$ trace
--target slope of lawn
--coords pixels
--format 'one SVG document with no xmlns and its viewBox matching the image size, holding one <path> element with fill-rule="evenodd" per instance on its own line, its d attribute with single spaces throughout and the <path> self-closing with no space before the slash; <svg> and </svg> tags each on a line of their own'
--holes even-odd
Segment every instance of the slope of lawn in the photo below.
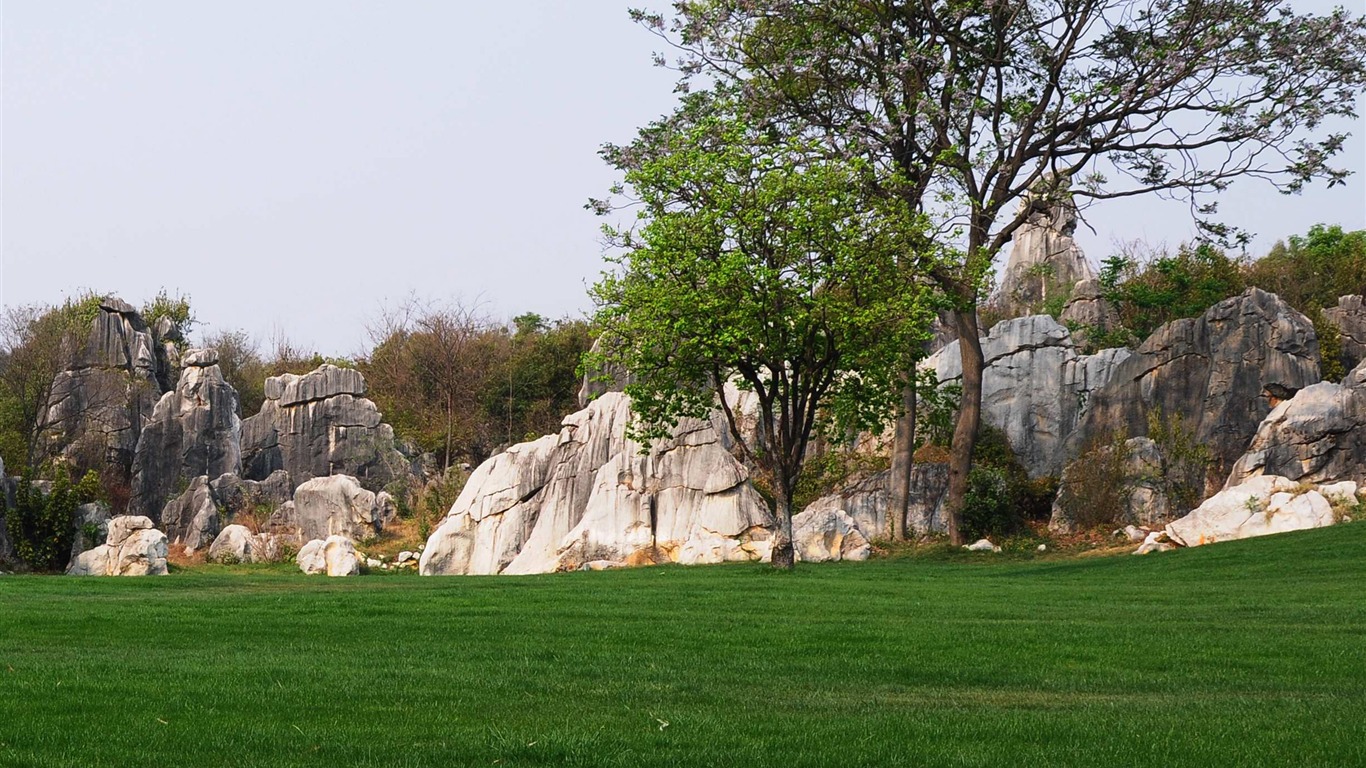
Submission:
<svg viewBox="0 0 1366 768">
<path fill-rule="evenodd" d="M 748 565 L 482 578 L 365 577 L 331 580 L 277 570 L 200 571 L 143 580 L 0 576 L 0 766 L 911 765 L 1245 766 L 1249 765 L 1366 765 L 1366 523 L 1158 555 L 1054 560 L 1006 560 L 990 554 L 804 566 L 787 575 Z"/>
</svg>

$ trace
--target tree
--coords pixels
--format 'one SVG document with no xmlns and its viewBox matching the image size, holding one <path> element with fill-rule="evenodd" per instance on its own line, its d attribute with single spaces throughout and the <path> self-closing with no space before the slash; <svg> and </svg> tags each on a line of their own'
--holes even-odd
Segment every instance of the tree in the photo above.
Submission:
<svg viewBox="0 0 1366 768">
<path fill-rule="evenodd" d="M 678 0 L 673 17 L 636 10 L 632 15 L 681 50 L 682 90 L 697 76 L 733 86 L 774 131 L 820 137 L 829 156 L 866 158 L 883 182 L 869 186 L 870 197 L 898 200 L 913 212 L 929 215 L 935 236 L 960 248 L 959 261 L 924 266 L 953 304 L 947 316 L 962 342 L 963 398 L 951 449 L 948 526 L 954 541 L 980 419 L 982 356 L 976 310 L 992 260 L 1028 216 L 1029 206 L 1009 207 L 1028 195 L 1044 205 L 1069 192 L 1084 202 L 1142 194 L 1164 194 L 1187 200 L 1202 230 L 1215 239 L 1237 238 L 1240 234 L 1217 222 L 1211 197 L 1240 177 L 1263 178 L 1292 193 L 1315 179 L 1341 185 L 1350 171 L 1330 165 L 1346 135 L 1325 130 L 1327 119 L 1356 117 L 1356 97 L 1366 79 L 1366 22 L 1339 9 L 1325 16 L 1295 14 L 1286 0 L 932 0 Z"/>
<path fill-rule="evenodd" d="M 927 330 L 932 316 L 924 301 L 926 290 L 899 271 L 897 258 L 919 233 L 917 220 L 902 207 L 865 210 L 860 190 L 867 168 L 861 161 L 822 159 L 801 137 L 786 138 L 754 126 L 721 93 L 701 92 L 690 95 L 677 112 L 644 128 L 631 145 L 604 147 L 603 158 L 625 176 L 620 192 L 631 191 L 639 207 L 634 227 L 604 229 L 618 248 L 617 268 L 591 290 L 600 307 L 595 320 L 615 341 L 603 352 L 634 377 L 627 389 L 636 418 L 631 431 L 643 442 L 669 436 L 681 417 L 705 418 L 719 405 L 739 449 L 768 485 L 778 526 L 771 555 L 774 568 L 794 566 L 790 502 L 813 431 L 824 418 L 878 426 L 897 392 L 895 380 L 911 340 Z M 728 385 L 752 392 L 758 429 L 752 432 Z M 600 214 L 613 209 L 609 201 L 594 202 Z"/>
</svg>

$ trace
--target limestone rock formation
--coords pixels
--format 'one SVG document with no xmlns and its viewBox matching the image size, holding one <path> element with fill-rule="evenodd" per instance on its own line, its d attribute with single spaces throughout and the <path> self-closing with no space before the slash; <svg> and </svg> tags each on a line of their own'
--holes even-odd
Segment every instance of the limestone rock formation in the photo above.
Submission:
<svg viewBox="0 0 1366 768">
<path fill-rule="evenodd" d="M 1329 500 L 1317 490 L 1279 476 L 1263 475 L 1222 491 L 1208 499 L 1189 514 L 1166 525 L 1165 532 L 1175 542 L 1184 546 L 1194 546 L 1332 525 L 1336 519 Z"/>
<path fill-rule="evenodd" d="M 125 576 L 162 575 L 167 574 L 167 538 L 165 534 L 155 529 L 151 520 L 144 516 L 119 516 L 109 522 L 106 542 L 77 556 L 68 567 L 67 575 Z"/>
<path fill-rule="evenodd" d="M 1104 298 L 1099 278 L 1087 278 L 1076 283 L 1059 317 L 1060 322 L 1073 331 L 1073 339 L 1080 347 L 1085 347 L 1092 334 L 1108 332 L 1119 326 L 1120 320 L 1115 308 Z"/>
<path fill-rule="evenodd" d="M 129 471 L 140 433 L 164 390 L 157 373 L 167 366 L 157 358 L 158 344 L 137 310 L 117 298 L 102 301 L 85 344 L 67 369 L 55 376 L 46 406 L 39 420 L 49 455 L 62 456 L 74 464 L 78 473 L 113 466 Z"/>
<path fill-rule="evenodd" d="M 841 511 L 850 516 L 863 534 L 869 538 L 885 537 L 890 531 L 887 519 L 890 471 L 883 471 L 855 481 L 829 495 L 821 497 L 807 505 L 803 512 L 820 512 Z M 943 506 L 948 485 L 948 465 L 944 463 L 916 461 L 912 468 L 906 527 L 908 532 L 918 535 L 944 532 L 946 528 Z"/>
<path fill-rule="evenodd" d="M 1099 482 L 1113 485 L 1114 497 L 1120 508 L 1114 511 L 1118 518 L 1106 522 L 1119 525 L 1149 527 L 1166 523 L 1174 514 L 1166 485 L 1169 469 L 1156 442 L 1146 437 L 1137 437 L 1124 441 L 1122 458 L 1113 456 L 1115 449 L 1113 445 L 1102 446 L 1066 468 L 1060 479 L 1058 493 L 1053 505 L 1049 528 L 1054 531 L 1069 532 L 1076 528 L 1078 511 L 1090 511 L 1098 502 L 1093 485 L 1098 466 L 1108 465 L 1111 459 L 1124 464 L 1119 468 L 1121 476 L 1099 478 Z"/>
<path fill-rule="evenodd" d="M 303 546 L 297 554 L 296 561 L 302 571 L 308 575 L 323 574 L 332 577 L 339 577 L 357 575 L 360 571 L 360 563 L 353 542 L 345 537 L 335 535 L 322 539 L 314 539 Z"/>
<path fill-rule="evenodd" d="M 1305 388 L 1275 407 L 1260 424 L 1246 452 L 1234 464 L 1225 487 L 1238 486 L 1259 475 L 1282 476 L 1294 481 L 1320 483 L 1347 480 L 1366 483 L 1366 361 L 1362 361 L 1340 384 L 1321 382 Z"/>
<path fill-rule="evenodd" d="M 1323 309 L 1323 317 L 1337 328 L 1340 340 L 1340 360 L 1344 370 L 1351 370 L 1366 358 L 1366 298 L 1360 295 L 1341 296 L 1336 307 Z"/>
<path fill-rule="evenodd" d="M 179 483 L 200 476 L 214 478 L 227 473 L 239 473 L 241 469 L 240 440 L 241 428 L 236 390 L 224 380 L 214 350 L 192 349 L 183 357 L 183 368 L 175 389 L 160 398 L 138 440 L 132 463 L 132 483 L 129 512 L 157 519 Z M 174 542 L 179 532 L 168 525 L 168 532 Z"/>
<path fill-rule="evenodd" d="M 283 470 L 277 470 L 262 481 L 246 480 L 235 474 L 223 474 L 209 482 L 215 500 L 229 519 L 241 514 L 259 515 L 262 511 L 273 511 L 292 499 L 294 485 L 288 473 Z"/>
<path fill-rule="evenodd" d="M 210 545 L 207 560 L 211 562 L 227 564 L 276 562 L 279 558 L 280 548 L 278 540 L 269 533 L 253 534 L 245 525 L 227 525 Z"/>
<path fill-rule="evenodd" d="M 1117 433 L 1132 437 L 1147 435 L 1149 414 L 1155 412 L 1165 419 L 1179 415 L 1199 443 L 1206 445 L 1213 455 L 1213 476 L 1226 476 L 1271 408 L 1263 394 L 1268 385 L 1295 392 L 1319 380 L 1318 346 L 1313 327 L 1305 317 L 1274 295 L 1252 287 L 1242 294 L 1217 303 L 1199 318 L 1178 320 L 1164 325 L 1112 370 L 1107 383 L 1090 393 L 1088 405 L 1079 425 L 1067 440 L 1068 456 L 1076 456 L 1089 445 Z"/>
<path fill-rule="evenodd" d="M 999 290 L 991 303 L 1011 317 L 1038 312 L 1050 298 L 1069 291 L 1079 281 L 1096 278 L 1097 274 L 1073 239 L 1078 217 L 1077 207 L 1069 195 L 1053 202 L 1040 198 L 1024 198 L 1020 207 L 1029 209 L 1028 220 L 1013 234 L 1012 245 Z"/>
<path fill-rule="evenodd" d="M 1056 475 L 1062 470 L 1065 442 L 1087 413 L 1091 395 L 1106 384 L 1130 355 L 1127 349 L 1106 349 L 1094 355 L 1080 355 L 1067 329 L 1047 315 L 1036 315 L 999 322 L 982 340 L 985 368 L 983 375 L 982 421 L 1003 431 L 1030 477 Z M 933 368 L 940 383 L 962 379 L 960 351 L 956 341 L 926 360 L 925 365 Z"/>
<path fill-rule="evenodd" d="M 362 487 L 356 478 L 346 475 L 312 478 L 299 486 L 294 491 L 293 505 L 301 538 L 306 541 L 337 535 L 356 540 L 367 540 L 377 535 L 385 522 L 376 494 Z"/>
<path fill-rule="evenodd" d="M 407 461 L 396 449 L 392 427 L 384 423 L 374 403 L 363 397 L 366 382 L 358 371 L 324 365 L 303 376 L 288 374 L 267 379 L 265 386 L 266 399 L 259 413 L 242 422 L 242 475 L 250 480 L 264 480 L 277 470 L 284 469 L 296 483 L 334 474 L 347 474 L 361 479 L 367 486 L 379 488 L 406 471 Z"/>
<path fill-rule="evenodd" d="M 184 546 L 185 552 L 192 552 L 211 543 L 219 533 L 222 522 L 218 505 L 207 476 L 200 476 L 193 479 L 181 494 L 171 499 L 159 511 L 158 516 L 172 546 Z"/>
<path fill-rule="evenodd" d="M 813 510 L 809 509 L 793 517 L 793 540 L 796 557 L 803 562 L 821 562 L 843 560 L 859 561 L 868 559 L 871 553 L 871 545 L 852 517 L 841 510 Z"/>
<path fill-rule="evenodd" d="M 727 453 L 718 434 L 708 421 L 685 420 L 670 439 L 657 443 L 648 455 L 640 455 L 639 446 L 625 436 L 631 408 L 626 395 L 608 392 L 565 420 L 560 434 L 517 445 L 477 467 L 443 524 L 428 539 L 419 567 L 423 574 L 535 573 L 574 568 L 591 561 L 634 562 L 714 562 L 726 559 L 759 559 L 772 522 L 765 505 L 748 482 L 747 471 Z"/>
<path fill-rule="evenodd" d="M 617 367 L 596 368 L 586 367 L 577 396 L 579 408 L 584 408 L 594 399 L 608 392 L 621 392 L 631 381 L 630 375 L 625 371 Z M 605 337 L 600 335 L 593 343 L 588 354 L 588 359 L 593 360 L 594 356 L 602 354 Z"/>
</svg>

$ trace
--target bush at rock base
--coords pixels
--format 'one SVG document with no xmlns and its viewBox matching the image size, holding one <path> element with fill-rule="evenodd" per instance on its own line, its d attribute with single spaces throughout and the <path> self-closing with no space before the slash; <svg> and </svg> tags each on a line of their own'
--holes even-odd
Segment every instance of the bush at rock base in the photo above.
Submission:
<svg viewBox="0 0 1366 768">
<path fill-rule="evenodd" d="M 27 478 L 21 479 L 16 487 L 14 508 L 10 509 L 5 519 L 8 535 L 17 555 L 31 570 L 43 572 L 59 571 L 66 567 L 76 533 L 75 522 L 77 508 L 100 497 L 100 480 L 96 472 L 87 472 L 80 482 L 73 484 L 65 471 L 58 471 L 50 492 L 46 494 Z"/>
</svg>

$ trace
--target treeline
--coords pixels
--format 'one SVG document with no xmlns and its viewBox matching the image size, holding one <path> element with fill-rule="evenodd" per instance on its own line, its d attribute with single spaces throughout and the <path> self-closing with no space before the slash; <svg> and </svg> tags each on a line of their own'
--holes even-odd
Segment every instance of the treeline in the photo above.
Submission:
<svg viewBox="0 0 1366 768">
<path fill-rule="evenodd" d="M 196 319 L 188 296 L 170 296 L 164 291 L 138 310 L 150 328 L 165 318 L 174 329 L 169 336 L 180 353 L 191 347 L 215 348 L 224 377 L 238 391 L 242 418 L 256 414 L 265 400 L 264 380 L 285 373 L 303 374 L 325 363 L 359 369 L 367 379 L 368 393 L 411 452 L 429 455 L 436 471 L 464 462 L 477 464 L 507 444 L 559 430 L 560 419 L 577 408 L 578 363 L 591 344 L 587 322 L 573 319 L 551 320 L 533 312 L 519 315 L 510 323 L 498 322 L 479 310 L 459 304 L 411 301 L 382 311 L 370 325 L 371 348 L 352 357 L 326 357 L 278 335 L 264 342 L 242 330 L 226 330 L 195 337 Z M 50 478 L 41 424 L 56 376 L 74 363 L 84 349 L 104 294 L 85 292 L 60 304 L 8 307 L 0 318 L 0 454 L 7 474 Z"/>
</svg>

